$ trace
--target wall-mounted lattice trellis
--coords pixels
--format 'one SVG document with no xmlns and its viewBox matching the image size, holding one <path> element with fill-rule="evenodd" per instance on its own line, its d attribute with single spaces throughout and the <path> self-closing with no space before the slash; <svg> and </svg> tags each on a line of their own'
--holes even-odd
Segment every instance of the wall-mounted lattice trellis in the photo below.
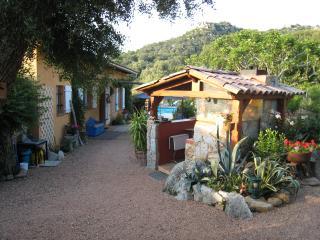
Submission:
<svg viewBox="0 0 320 240">
<path fill-rule="evenodd" d="M 42 91 L 43 96 L 47 97 L 49 99 L 48 100 L 42 103 L 42 107 L 46 108 L 45 109 L 39 120 L 39 137 L 42 139 L 46 139 L 48 142 L 48 146 L 52 148 L 54 148 L 55 145 L 54 130 L 53 107 L 53 90 L 51 87 L 47 86 L 43 86 Z"/>
</svg>

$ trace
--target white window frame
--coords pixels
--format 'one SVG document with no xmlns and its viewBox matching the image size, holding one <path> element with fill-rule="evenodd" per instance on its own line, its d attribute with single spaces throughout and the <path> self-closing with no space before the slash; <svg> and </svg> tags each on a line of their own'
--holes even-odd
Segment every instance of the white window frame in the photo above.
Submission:
<svg viewBox="0 0 320 240">
<path fill-rule="evenodd" d="M 116 88 L 115 95 L 115 111 L 119 111 L 119 88 Z"/>
<path fill-rule="evenodd" d="M 122 88 L 122 109 L 124 110 L 126 108 L 125 101 L 125 95 L 126 91 L 125 93 L 125 88 Z"/>
<path fill-rule="evenodd" d="M 71 111 L 71 107 L 70 103 L 72 100 L 72 87 L 68 85 L 65 85 L 64 87 L 65 97 L 64 95 L 65 99 L 65 113 L 70 113 Z"/>
</svg>

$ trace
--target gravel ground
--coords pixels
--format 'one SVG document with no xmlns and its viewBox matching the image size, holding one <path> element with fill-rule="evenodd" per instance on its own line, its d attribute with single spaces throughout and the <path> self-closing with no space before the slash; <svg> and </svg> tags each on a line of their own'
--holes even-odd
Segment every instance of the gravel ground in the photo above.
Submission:
<svg viewBox="0 0 320 240">
<path fill-rule="evenodd" d="M 90 140 L 89 144 L 66 157 L 62 164 L 54 168 L 37 168 L 30 171 L 28 178 L 0 183 L 0 239 L 24 240 L 33 239 L 144 239 L 251 239 L 319 239 L 320 231 L 320 188 L 303 188 L 294 203 L 264 214 L 255 214 L 253 220 L 242 221 L 229 218 L 220 210 L 191 201 L 179 202 L 172 197 L 162 192 L 163 182 L 156 180 L 147 175 L 152 171 L 138 166 L 132 158 L 132 148 L 127 134 L 122 134 L 118 139 L 105 141 L 99 140 Z"/>
</svg>

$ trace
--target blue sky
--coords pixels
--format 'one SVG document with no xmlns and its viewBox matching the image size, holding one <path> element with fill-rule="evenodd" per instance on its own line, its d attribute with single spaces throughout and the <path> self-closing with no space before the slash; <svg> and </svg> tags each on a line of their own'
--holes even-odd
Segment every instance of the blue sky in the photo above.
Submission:
<svg viewBox="0 0 320 240">
<path fill-rule="evenodd" d="M 140 48 L 145 45 L 151 43 L 166 40 L 181 35 L 187 31 L 198 26 L 203 22 L 215 22 L 226 21 L 239 27 L 246 28 L 264 30 L 272 28 L 280 28 L 294 24 L 307 25 L 315 26 L 320 24 L 320 0 L 231 0 L 216 0 L 215 9 L 206 8 L 197 12 L 193 19 L 179 19 L 174 22 L 159 19 L 156 13 L 150 17 L 136 13 L 134 19 L 129 25 L 125 23 L 121 23 L 118 29 L 125 35 L 127 39 L 123 48 L 124 51 L 133 50 Z"/>
</svg>

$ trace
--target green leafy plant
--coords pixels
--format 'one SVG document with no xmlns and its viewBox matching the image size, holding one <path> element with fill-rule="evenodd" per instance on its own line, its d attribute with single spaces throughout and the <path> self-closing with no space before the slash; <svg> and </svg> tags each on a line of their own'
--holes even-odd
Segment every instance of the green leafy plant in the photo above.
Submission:
<svg viewBox="0 0 320 240">
<path fill-rule="evenodd" d="M 181 100 L 173 116 L 175 120 L 176 119 L 180 117 L 185 118 L 187 118 L 194 117 L 196 114 L 196 109 L 195 104 L 193 99 L 184 99 L 182 100 Z"/>
<path fill-rule="evenodd" d="M 274 192 L 278 192 L 281 189 L 285 189 L 292 190 L 296 193 L 300 186 L 299 182 L 291 176 L 290 171 L 290 167 L 286 164 L 282 164 L 277 161 L 268 159 L 262 160 L 262 158 L 254 155 L 254 170 L 253 174 L 256 176 L 261 178 L 261 182 L 260 189 L 261 195 L 266 195 Z M 248 179 L 251 173 L 247 173 L 243 175 Z"/>
<path fill-rule="evenodd" d="M 134 146 L 137 151 L 141 151 L 146 152 L 147 150 L 147 121 L 148 117 L 147 113 L 143 110 L 136 110 L 132 115 L 130 126 L 130 134 L 132 138 Z"/>
<path fill-rule="evenodd" d="M 8 97 L 6 102 L 0 110 L 0 160 L 0 175 L 7 175 L 15 173 L 16 159 L 12 144 L 12 135 L 17 132 L 24 130 L 28 130 L 37 125 L 40 115 L 46 109 L 40 106 L 41 104 L 48 99 L 41 94 L 41 86 L 36 81 L 21 74 L 19 75 L 10 89 L 8 93 Z"/>
<path fill-rule="evenodd" d="M 273 160 L 278 160 L 282 159 L 285 153 L 285 149 L 284 145 L 285 135 L 275 130 L 269 129 L 264 130 L 266 131 L 261 131 L 259 134 L 258 139 L 255 143 L 254 145 L 255 153 L 259 156 L 263 158 L 269 158 Z"/>
<path fill-rule="evenodd" d="M 39 118 L 41 113 L 44 109 L 40 104 L 47 99 L 41 93 L 41 85 L 37 82 L 32 79 L 25 76 L 19 75 L 16 80 L 15 83 L 10 90 L 8 94 L 7 102 L 0 111 L 0 133 L 9 131 L 11 134 L 15 131 L 19 131 L 24 127 L 31 128 L 37 124 Z"/>
<path fill-rule="evenodd" d="M 232 192 L 240 192 L 241 186 L 244 182 L 244 179 L 241 174 L 233 173 L 229 175 L 219 175 L 218 177 L 214 178 L 210 178 L 207 183 L 208 186 L 216 191 L 223 190 L 221 191 Z"/>
</svg>

